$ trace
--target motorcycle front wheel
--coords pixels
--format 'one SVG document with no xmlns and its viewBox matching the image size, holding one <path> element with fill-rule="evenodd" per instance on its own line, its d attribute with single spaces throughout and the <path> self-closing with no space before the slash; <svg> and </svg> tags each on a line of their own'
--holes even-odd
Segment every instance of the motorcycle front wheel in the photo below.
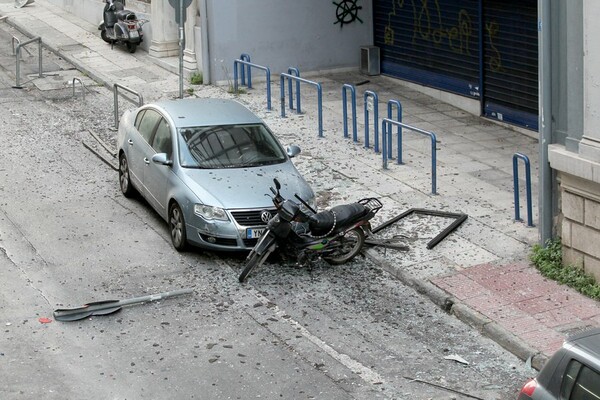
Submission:
<svg viewBox="0 0 600 400">
<path fill-rule="evenodd" d="M 324 256 L 323 260 L 332 265 L 339 265 L 347 262 L 354 258 L 361 250 L 365 241 L 364 231 L 359 226 L 345 233 L 345 235 L 338 239 L 336 244 L 338 247 L 332 255 Z"/>
<path fill-rule="evenodd" d="M 101 34 L 101 39 L 107 43 L 111 44 L 113 41 L 108 37 L 107 32 L 105 29 L 102 29 L 100 34 Z"/>
<path fill-rule="evenodd" d="M 274 251 L 276 247 L 274 243 L 275 239 L 269 236 L 263 239 L 268 242 L 262 244 L 262 240 L 255 246 L 264 249 L 262 254 L 257 253 L 254 249 L 251 251 L 247 258 L 242 272 L 239 277 L 239 282 L 243 283 L 251 272 L 257 267 L 263 264 L 270 254 Z"/>
</svg>

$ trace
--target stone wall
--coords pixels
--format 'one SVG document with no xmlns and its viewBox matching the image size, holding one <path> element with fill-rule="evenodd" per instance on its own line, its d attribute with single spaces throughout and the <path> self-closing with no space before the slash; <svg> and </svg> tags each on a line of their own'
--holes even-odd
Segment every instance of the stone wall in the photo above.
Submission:
<svg viewBox="0 0 600 400">
<path fill-rule="evenodd" d="M 594 275 L 600 282 L 600 183 L 579 177 L 568 172 L 558 172 L 559 189 L 560 213 L 558 226 L 561 231 L 563 250 L 563 263 L 582 267 L 588 273 Z M 575 156 L 565 151 L 558 152 L 559 157 L 555 149 L 551 162 L 554 167 L 559 167 L 562 162 L 566 162 L 573 166 L 577 161 L 573 159 L 569 160 L 564 156 Z M 560 170 L 569 168 L 556 168 Z"/>
</svg>

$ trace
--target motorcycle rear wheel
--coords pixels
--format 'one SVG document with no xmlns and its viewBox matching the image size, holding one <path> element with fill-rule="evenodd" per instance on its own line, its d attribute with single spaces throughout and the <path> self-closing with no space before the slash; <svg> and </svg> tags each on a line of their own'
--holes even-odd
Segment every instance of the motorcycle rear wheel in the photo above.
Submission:
<svg viewBox="0 0 600 400">
<path fill-rule="evenodd" d="M 339 249 L 331 256 L 324 256 L 323 259 L 328 263 L 332 265 L 338 265 L 346 263 L 355 257 L 361 250 L 365 241 L 365 234 L 360 226 L 349 231 L 342 237 L 338 239 L 339 243 L 338 242 Z"/>
<path fill-rule="evenodd" d="M 130 54 L 131 53 L 135 53 L 137 48 L 137 44 L 136 43 L 126 42 L 126 46 Z"/>
</svg>

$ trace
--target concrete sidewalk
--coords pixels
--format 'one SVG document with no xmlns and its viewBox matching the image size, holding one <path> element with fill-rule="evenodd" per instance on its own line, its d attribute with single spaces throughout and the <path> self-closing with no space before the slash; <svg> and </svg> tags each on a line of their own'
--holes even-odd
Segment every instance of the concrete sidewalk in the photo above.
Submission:
<svg viewBox="0 0 600 400">
<path fill-rule="evenodd" d="M 411 208 L 419 208 L 469 214 L 467 221 L 434 248 L 426 250 L 426 243 L 451 223 L 448 218 L 414 215 L 386 230 L 382 237 L 401 239 L 410 247 L 406 252 L 376 247 L 366 253 L 389 272 L 483 332 L 524 360 L 532 357 L 532 366 L 539 368 L 568 335 L 580 329 L 600 325 L 600 309 L 596 302 L 544 278 L 526 261 L 531 247 L 538 239 L 537 229 L 514 221 L 512 158 L 516 151 L 528 155 L 532 164 L 533 199 L 537 199 L 537 140 L 514 129 L 468 114 L 452 105 L 423 94 L 407 84 L 381 76 L 367 77 L 351 72 L 307 75 L 323 87 L 324 138 L 317 136 L 317 95 L 309 88 L 302 92 L 302 115 L 287 110 L 287 118 L 280 118 L 278 101 L 273 102 L 273 111 L 266 110 L 265 82 L 257 78 L 253 89 L 236 97 L 264 119 L 285 144 L 298 143 L 304 151 L 295 163 L 318 193 L 321 207 L 368 196 L 379 196 L 385 204 L 376 225 Z M 8 17 L 5 21 L 31 37 L 41 37 L 43 44 L 97 82 L 111 88 L 116 82 L 141 93 L 146 101 L 178 97 L 179 77 L 173 72 L 176 59 L 156 61 L 141 50 L 133 55 L 118 47 L 114 48 L 102 41 L 95 27 L 55 9 L 45 0 L 36 0 L 34 4 L 18 9 L 11 3 L 0 3 L 0 15 Z M 393 99 L 402 103 L 403 122 L 434 133 L 437 137 L 437 195 L 431 195 L 431 143 L 429 138 L 404 131 L 403 136 L 403 166 L 391 160 L 388 169 L 382 169 L 381 155 L 364 147 L 363 94 L 367 89 L 378 94 L 380 117 L 386 114 L 387 101 Z M 358 144 L 342 136 L 341 87 L 346 83 L 358 85 Z M 200 97 L 234 97 L 224 86 L 194 86 L 192 95 Z M 279 93 L 279 77 L 273 79 L 273 93 Z M 375 134 L 371 125 L 371 145 Z M 190 85 L 184 82 L 186 94 Z M 534 222 L 538 214 L 534 206 Z M 233 59 L 227 62 L 233 69 Z"/>
</svg>

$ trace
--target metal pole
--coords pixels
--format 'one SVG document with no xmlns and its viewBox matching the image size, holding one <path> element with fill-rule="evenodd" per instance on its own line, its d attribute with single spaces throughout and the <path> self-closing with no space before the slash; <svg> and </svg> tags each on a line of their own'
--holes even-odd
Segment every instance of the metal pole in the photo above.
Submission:
<svg viewBox="0 0 600 400">
<path fill-rule="evenodd" d="M 552 105 L 551 90 L 551 19 L 551 0 L 538 0 L 538 38 L 539 58 L 538 62 L 539 80 L 539 186 L 539 236 L 541 245 L 545 246 L 547 241 L 551 239 L 553 227 L 552 174 L 548 158 L 548 146 L 552 141 L 551 110 Z"/>
<path fill-rule="evenodd" d="M 183 55 L 185 38 L 184 27 L 184 7 L 183 0 L 180 0 L 180 4 L 179 17 L 180 21 L 179 26 L 179 47 L 180 45 L 179 54 L 179 98 L 183 98 Z"/>
</svg>

